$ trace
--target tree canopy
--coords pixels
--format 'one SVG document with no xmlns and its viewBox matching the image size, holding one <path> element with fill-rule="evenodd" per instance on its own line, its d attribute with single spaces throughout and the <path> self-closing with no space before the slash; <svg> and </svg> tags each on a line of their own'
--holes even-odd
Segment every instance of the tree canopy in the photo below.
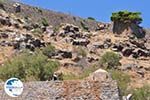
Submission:
<svg viewBox="0 0 150 100">
<path fill-rule="evenodd" d="M 142 19 L 140 15 L 142 14 L 140 12 L 136 12 L 122 11 L 118 11 L 120 12 L 116 12 L 112 13 L 111 20 L 112 21 L 120 21 L 126 23 L 135 23 L 140 24 L 142 21 Z"/>
</svg>

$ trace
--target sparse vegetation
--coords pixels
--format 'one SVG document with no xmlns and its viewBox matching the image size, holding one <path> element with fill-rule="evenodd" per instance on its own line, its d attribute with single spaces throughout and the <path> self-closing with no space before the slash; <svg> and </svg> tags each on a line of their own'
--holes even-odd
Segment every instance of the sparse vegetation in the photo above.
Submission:
<svg viewBox="0 0 150 100">
<path fill-rule="evenodd" d="M 112 76 L 113 79 L 117 81 L 119 87 L 121 92 L 121 96 L 126 95 L 127 91 L 127 87 L 131 80 L 130 81 L 130 76 L 127 74 L 121 71 L 115 70 L 110 70 L 110 72 Z"/>
<path fill-rule="evenodd" d="M 38 36 L 39 38 L 42 34 L 42 30 L 39 28 L 37 28 L 32 31 L 32 32 L 34 36 Z"/>
<path fill-rule="evenodd" d="M 38 12 L 42 14 L 43 11 L 41 11 L 43 10 L 38 7 L 35 7 L 35 8 Z"/>
<path fill-rule="evenodd" d="M 42 18 L 41 21 L 42 25 L 45 26 L 49 26 L 48 22 L 46 18 Z"/>
<path fill-rule="evenodd" d="M 118 21 L 126 23 L 136 23 L 140 24 L 142 21 L 142 19 L 140 15 L 142 14 L 140 12 L 136 12 L 122 11 L 118 11 L 120 12 L 116 12 L 112 13 L 111 20 L 114 21 Z"/>
<path fill-rule="evenodd" d="M 133 94 L 132 100 L 150 100 L 150 85 L 144 85 L 143 87 L 132 90 L 132 94 Z"/>
<path fill-rule="evenodd" d="M 60 64 L 56 61 L 48 60 L 49 59 L 40 52 L 41 51 L 36 52 L 33 54 L 31 54 L 25 51 L 26 52 L 24 52 L 10 60 L 7 61 L 4 65 L 5 66 L 0 66 L 0 79 L 2 79 L 4 81 L 12 77 L 16 77 L 24 81 L 28 81 L 32 80 L 33 82 L 33 80 L 42 81 L 49 80 L 52 76 L 53 72 L 56 71 L 59 65 Z"/>
<path fill-rule="evenodd" d="M 113 79 L 117 81 L 120 91 L 121 98 L 123 96 L 125 96 L 130 93 L 133 95 L 132 98 L 132 100 L 149 100 L 150 98 L 150 85 L 147 85 L 147 84 L 140 88 L 134 89 L 130 88 L 129 90 L 128 87 L 128 86 L 131 81 L 131 80 L 130 76 L 126 73 L 119 70 L 109 70 L 109 71 L 111 74 Z"/>
<path fill-rule="evenodd" d="M 95 18 L 91 17 L 88 17 L 87 19 L 95 21 Z"/>
<path fill-rule="evenodd" d="M 79 75 L 75 75 L 71 73 L 69 74 L 63 75 L 63 80 L 70 80 L 83 79 L 87 77 L 92 73 L 98 69 L 99 68 L 95 65 L 92 66 L 86 69 Z"/>
<path fill-rule="evenodd" d="M 56 52 L 55 51 L 55 47 L 51 45 L 49 45 L 42 50 L 43 54 L 47 56 L 47 57 L 51 57 L 52 53 Z"/>
<path fill-rule="evenodd" d="M 100 62 L 101 65 L 102 63 L 102 66 L 106 67 L 107 70 L 107 68 L 110 69 L 114 68 L 120 64 L 119 59 L 120 61 L 120 59 L 119 55 L 113 52 L 107 52 L 101 57 Z"/>
<path fill-rule="evenodd" d="M 84 30 L 88 31 L 89 30 L 88 26 L 84 23 L 84 21 L 79 22 L 81 23 L 81 26 Z"/>
<path fill-rule="evenodd" d="M 87 53 L 83 47 L 79 46 L 80 47 L 77 47 L 75 51 L 76 51 L 79 56 L 86 57 L 87 55 Z"/>
</svg>

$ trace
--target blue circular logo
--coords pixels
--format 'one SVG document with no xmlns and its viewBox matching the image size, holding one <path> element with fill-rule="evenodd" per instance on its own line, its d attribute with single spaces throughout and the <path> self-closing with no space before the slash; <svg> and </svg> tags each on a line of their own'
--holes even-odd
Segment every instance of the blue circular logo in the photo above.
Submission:
<svg viewBox="0 0 150 100">
<path fill-rule="evenodd" d="M 23 90 L 23 84 L 19 79 L 15 78 L 11 78 L 7 80 L 4 85 L 4 89 L 7 94 L 12 97 L 17 97 L 22 94 Z"/>
</svg>

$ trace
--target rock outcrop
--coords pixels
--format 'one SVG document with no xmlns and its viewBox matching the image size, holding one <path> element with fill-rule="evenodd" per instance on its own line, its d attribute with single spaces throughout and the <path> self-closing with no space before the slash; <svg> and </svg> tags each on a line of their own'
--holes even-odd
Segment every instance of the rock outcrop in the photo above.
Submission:
<svg viewBox="0 0 150 100">
<path fill-rule="evenodd" d="M 118 21 L 115 21 L 113 24 L 113 33 L 117 34 L 121 34 L 128 35 L 128 36 L 133 35 L 139 38 L 141 38 L 145 37 L 145 32 L 143 28 L 139 26 L 135 23 L 126 23 Z"/>
<path fill-rule="evenodd" d="M 112 51 L 117 53 L 121 56 L 120 65 L 116 67 L 116 70 L 121 70 L 130 74 L 131 74 L 132 78 L 131 85 L 135 85 L 136 83 L 142 85 L 148 81 L 150 76 L 149 72 L 150 70 L 150 35 L 146 34 L 145 38 L 145 32 L 142 27 L 139 26 L 134 23 L 126 24 L 118 22 L 114 22 L 113 31 L 111 28 L 113 24 L 107 23 L 101 23 L 93 21 L 84 20 L 80 18 L 48 11 L 38 8 L 28 9 L 32 7 L 21 4 L 13 6 L 8 6 L 15 4 L 12 2 L 2 5 L 0 3 L 0 61 L 2 65 L 4 61 L 6 61 L 14 55 L 12 54 L 18 54 L 18 51 L 22 51 L 23 49 L 27 49 L 33 53 L 34 53 L 35 49 L 44 50 L 46 46 L 50 45 L 54 46 L 55 50 L 47 50 L 45 56 L 48 56 L 48 60 L 57 60 L 60 64 L 60 69 L 58 70 L 67 75 L 68 73 L 74 76 L 80 76 L 80 74 L 84 74 L 84 71 L 89 68 L 101 68 L 101 65 L 99 63 L 100 58 L 104 53 L 108 51 Z M 61 81 L 58 79 L 54 79 L 53 81 L 37 82 L 30 82 L 24 83 L 24 92 L 20 97 L 16 98 L 11 98 L 6 95 L 3 90 L 3 82 L 0 86 L 0 100 L 3 100 L 3 98 L 10 100 L 16 99 L 21 100 L 82 100 L 120 100 L 120 92 L 118 88 L 117 82 L 110 77 L 110 73 L 102 69 L 96 71 L 94 69 L 90 69 L 90 71 L 95 71 L 87 77 L 81 80 L 67 80 Z M 50 25 L 46 26 L 39 24 L 44 15 Z M 87 27 L 81 26 L 81 23 Z M 3 52 L 8 49 L 10 49 L 7 52 Z M 142 39 L 136 38 L 137 37 L 142 37 Z M 89 28 L 87 30 L 83 28 Z M 113 34 L 112 31 L 117 34 Z"/>
</svg>

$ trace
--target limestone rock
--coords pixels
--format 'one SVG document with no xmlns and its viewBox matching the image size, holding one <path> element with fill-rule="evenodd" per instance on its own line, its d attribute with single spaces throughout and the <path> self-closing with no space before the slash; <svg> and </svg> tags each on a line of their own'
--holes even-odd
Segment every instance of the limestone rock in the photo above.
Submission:
<svg viewBox="0 0 150 100">
<path fill-rule="evenodd" d="M 110 74 L 106 71 L 102 69 L 99 69 L 97 70 L 90 75 L 89 75 L 88 79 L 90 80 L 97 81 L 106 81 L 109 77 L 110 79 L 109 75 Z"/>
</svg>

